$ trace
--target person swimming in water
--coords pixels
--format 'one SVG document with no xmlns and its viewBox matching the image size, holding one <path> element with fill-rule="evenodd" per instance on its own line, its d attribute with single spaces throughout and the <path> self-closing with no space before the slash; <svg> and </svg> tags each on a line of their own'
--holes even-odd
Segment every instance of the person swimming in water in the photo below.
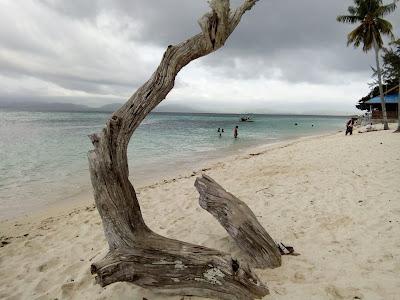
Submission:
<svg viewBox="0 0 400 300">
<path fill-rule="evenodd" d="M 236 139 L 238 136 L 238 127 L 237 125 L 234 129 L 234 138 Z"/>
</svg>

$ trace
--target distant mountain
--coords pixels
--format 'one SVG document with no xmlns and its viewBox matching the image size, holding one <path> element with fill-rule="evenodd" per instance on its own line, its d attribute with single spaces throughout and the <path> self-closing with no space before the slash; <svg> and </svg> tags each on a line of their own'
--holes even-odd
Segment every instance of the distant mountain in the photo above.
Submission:
<svg viewBox="0 0 400 300">
<path fill-rule="evenodd" d="M 175 112 L 182 113 L 186 112 L 195 113 L 202 113 L 205 111 L 199 111 L 201 110 L 194 109 L 189 106 L 188 106 L 177 104 L 162 103 L 154 109 L 153 112 Z M 123 104 L 124 103 L 113 103 L 111 104 L 105 105 L 98 108 L 93 108 L 91 109 L 95 111 L 106 112 L 113 112 L 120 108 Z"/>
<path fill-rule="evenodd" d="M 71 103 L 57 102 L 29 101 L 23 101 L 1 100 L 0 98 L 0 109 L 4 109 L 20 111 L 47 112 L 97 112 L 112 113 L 121 107 L 124 103 L 113 103 L 98 107 L 91 107 L 84 105 L 73 104 Z M 187 113 L 206 113 L 210 112 L 197 107 L 173 103 L 162 103 L 154 109 L 153 112 Z M 262 114 L 293 115 L 314 115 L 337 116 L 347 116 L 351 114 L 334 110 L 307 110 L 306 112 L 300 111 L 296 113 L 272 111 L 265 112 L 261 110 L 255 110 Z M 217 113 L 226 113 L 224 112 L 214 112 Z"/>
<path fill-rule="evenodd" d="M 119 109 L 123 104 L 124 103 L 111 103 L 113 104 L 108 104 L 100 107 L 98 108 L 93 108 L 93 110 L 103 112 L 113 112 Z"/>
<path fill-rule="evenodd" d="M 48 102 L 30 101 L 26 102 L 18 101 L 0 101 L 0 109 L 4 109 L 26 111 L 54 112 L 113 112 L 119 108 L 123 103 L 117 103 L 105 105 L 97 108 L 89 107 L 85 105 L 81 105 L 69 103 L 58 103 Z"/>
<path fill-rule="evenodd" d="M 186 113 L 184 112 L 193 113 L 204 113 L 207 111 L 200 110 L 189 106 L 178 104 L 162 103 L 154 109 L 153 112 L 169 112 Z"/>
<path fill-rule="evenodd" d="M 3 101 L 2 101 L 0 104 L 0 108 L 7 109 L 15 110 L 30 111 L 37 111 L 54 112 L 58 111 L 63 112 L 78 112 L 78 111 L 82 112 L 91 110 L 90 108 L 84 105 L 80 105 L 68 103 L 55 103 L 30 101 L 28 102 Z"/>
<path fill-rule="evenodd" d="M 0 101 L 0 109 L 5 109 L 23 111 L 29 111 L 52 112 L 113 112 L 120 108 L 124 103 L 113 103 L 109 104 L 99 107 L 90 107 L 85 105 L 81 105 L 69 103 L 57 102 L 29 101 Z M 153 112 L 185 112 L 200 113 L 204 112 L 197 109 L 194 109 L 189 106 L 182 105 L 178 104 L 173 104 L 163 103 L 157 107 Z"/>
</svg>

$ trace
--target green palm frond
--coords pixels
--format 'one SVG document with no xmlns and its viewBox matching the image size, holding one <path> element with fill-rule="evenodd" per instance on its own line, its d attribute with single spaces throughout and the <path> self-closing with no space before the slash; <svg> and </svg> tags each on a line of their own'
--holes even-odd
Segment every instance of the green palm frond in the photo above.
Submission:
<svg viewBox="0 0 400 300">
<path fill-rule="evenodd" d="M 374 34 L 377 45 L 380 50 L 382 48 L 384 44 L 381 33 L 378 28 L 374 27 L 373 29 L 372 27 L 372 33 Z M 372 39 L 372 45 L 373 43 L 373 37 Z"/>
<path fill-rule="evenodd" d="M 377 10 L 377 15 L 383 17 L 381 16 L 385 16 L 395 11 L 395 10 L 397 6 L 396 1 L 387 5 L 380 6 Z"/>
<path fill-rule="evenodd" d="M 392 45 L 400 47 L 400 38 L 392 40 L 389 44 Z"/>
<path fill-rule="evenodd" d="M 353 16 L 357 14 L 357 8 L 353 6 L 349 6 L 348 9 L 349 14 Z"/>
<path fill-rule="evenodd" d="M 364 38 L 363 37 L 364 27 L 361 25 L 359 25 L 359 26 L 349 33 L 347 37 L 348 37 L 347 45 L 353 44 L 355 48 L 357 48 L 361 45 L 360 44 L 364 42 Z"/>
<path fill-rule="evenodd" d="M 338 22 L 353 24 L 359 23 L 359 25 L 352 31 L 348 34 L 348 38 L 347 45 L 353 44 L 355 48 L 359 47 L 362 43 L 363 51 L 368 52 L 374 45 L 375 40 L 378 48 L 382 48 L 384 43 L 383 42 L 382 35 L 388 36 L 393 39 L 393 35 L 392 31 L 393 27 L 391 23 L 382 18 L 392 12 L 396 9 L 396 3 L 400 0 L 396 0 L 390 4 L 384 5 L 382 0 L 353 0 L 354 5 L 348 7 L 349 15 L 341 15 L 336 18 Z"/>
<path fill-rule="evenodd" d="M 381 18 L 377 18 L 375 27 L 381 31 L 382 33 L 387 34 L 391 34 L 392 32 L 393 27 L 391 23 L 390 22 L 386 20 Z"/>
<path fill-rule="evenodd" d="M 353 24 L 362 21 L 362 18 L 358 17 L 359 16 L 347 15 L 337 16 L 337 21 L 343 23 L 348 23 Z"/>
</svg>

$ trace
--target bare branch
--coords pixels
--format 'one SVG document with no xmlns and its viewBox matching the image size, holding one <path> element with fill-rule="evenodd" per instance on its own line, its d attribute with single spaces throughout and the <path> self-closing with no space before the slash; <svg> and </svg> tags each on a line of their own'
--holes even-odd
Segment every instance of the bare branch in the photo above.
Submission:
<svg viewBox="0 0 400 300">
<path fill-rule="evenodd" d="M 230 21 L 230 32 L 231 34 L 240 22 L 241 18 L 245 12 L 251 9 L 259 0 L 244 0 L 244 1 L 241 6 L 240 6 L 231 14 Z"/>
<path fill-rule="evenodd" d="M 199 203 L 201 207 L 211 213 L 221 224 L 235 241 L 242 251 L 246 256 L 248 261 L 257 268 L 275 268 L 281 266 L 281 257 L 277 245 L 271 237 L 258 221 L 256 217 L 249 207 L 242 201 L 227 191 L 210 177 L 203 174 L 203 176 L 196 179 L 195 186 L 200 194 Z"/>
<path fill-rule="evenodd" d="M 210 0 L 209 2 L 211 7 L 214 14 L 216 14 L 217 18 L 216 17 L 217 22 L 215 25 L 216 32 L 215 33 L 216 35 L 215 40 L 216 38 L 216 43 L 219 47 L 223 46 L 230 33 L 229 32 L 230 25 L 229 27 L 230 7 L 230 1 L 228 0 Z"/>
</svg>

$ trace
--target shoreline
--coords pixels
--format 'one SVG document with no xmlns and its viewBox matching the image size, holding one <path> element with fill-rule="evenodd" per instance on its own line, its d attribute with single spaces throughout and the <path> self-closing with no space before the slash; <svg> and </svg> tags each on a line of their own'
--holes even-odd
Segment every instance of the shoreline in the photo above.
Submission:
<svg viewBox="0 0 400 300">
<path fill-rule="evenodd" d="M 24 136 L 26 143 L 19 145 L 14 144 L 12 134 L 5 135 L 2 146 L 6 154 L 0 167 L 8 171 L 0 176 L 2 183 L 0 187 L 1 201 L 0 220 L 10 219 L 45 210 L 58 204 L 79 203 L 80 199 L 91 195 L 91 186 L 87 160 L 87 152 L 92 146 L 86 137 L 88 132 L 100 131 L 103 126 L 102 116 L 97 114 L 73 116 L 69 114 L 33 116 L 29 115 L 5 115 L 6 119 L 14 120 L 8 128 L 7 132 L 22 131 L 23 135 L 29 130 L 33 130 L 33 134 Z M 278 116 L 260 117 L 257 122 L 242 124 L 238 140 L 234 140 L 229 129 L 237 122 L 236 118 L 217 114 L 213 117 L 189 116 L 185 114 L 179 115 L 168 115 L 162 114 L 144 121 L 143 126 L 132 139 L 128 152 L 132 180 L 136 186 L 144 186 L 171 177 L 190 172 L 195 169 L 201 168 L 205 162 L 223 159 L 228 156 L 240 153 L 247 148 L 288 139 L 334 131 L 342 127 L 342 119 L 335 117 L 330 118 L 324 117 L 285 118 Z M 219 139 L 216 131 L 218 127 L 225 127 L 226 133 Z M 20 127 L 13 126 L 15 119 L 20 120 Z M 56 135 L 56 139 L 48 139 L 52 135 Z M 31 137 L 37 135 L 34 141 Z M 15 155 L 21 152 L 25 155 Z M 168 130 L 164 132 L 165 125 Z M 27 146 L 32 143 L 32 147 Z"/>
<path fill-rule="evenodd" d="M 246 147 L 231 150 L 228 155 L 224 156 L 221 154 L 211 158 L 209 157 L 199 162 L 196 162 L 191 164 L 167 173 L 158 173 L 151 179 L 138 180 L 138 184 L 134 182 L 134 178 L 130 175 L 130 179 L 138 193 L 143 189 L 159 185 L 176 181 L 181 179 L 185 179 L 200 175 L 205 170 L 207 171 L 212 170 L 221 164 L 238 159 L 242 159 L 242 155 L 250 155 L 255 152 L 260 152 L 264 153 L 270 149 L 285 147 L 292 143 L 304 140 L 325 137 L 337 134 L 343 131 L 335 131 L 312 135 L 296 136 L 257 145 L 250 145 Z M 10 223 L 19 223 L 39 221 L 49 217 L 63 215 L 71 211 L 89 206 L 94 205 L 92 187 L 90 186 L 88 190 L 81 192 L 58 201 L 48 204 L 45 209 L 35 209 L 29 214 L 25 213 L 5 218 L 0 218 L 0 225 Z"/>
</svg>

